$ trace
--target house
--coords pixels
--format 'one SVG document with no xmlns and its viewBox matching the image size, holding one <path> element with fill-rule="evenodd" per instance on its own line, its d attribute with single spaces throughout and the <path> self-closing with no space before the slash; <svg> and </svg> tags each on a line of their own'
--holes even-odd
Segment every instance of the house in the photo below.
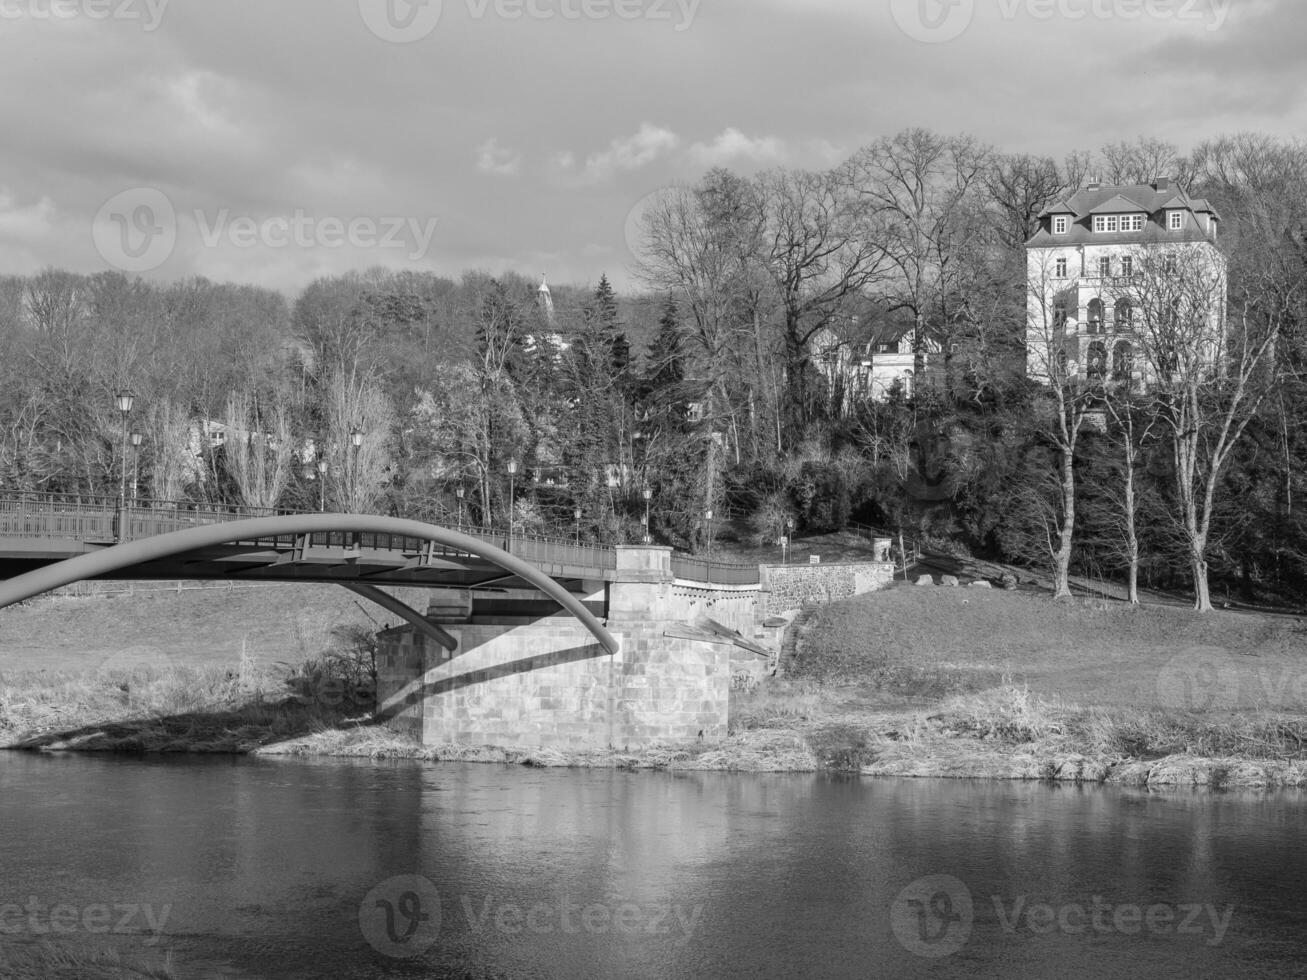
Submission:
<svg viewBox="0 0 1307 980">
<path fill-rule="evenodd" d="M 1164 344 L 1201 348 L 1200 356 L 1213 361 L 1219 356 L 1225 306 L 1226 259 L 1217 246 L 1219 215 L 1206 200 L 1192 197 L 1163 176 L 1151 184 L 1107 185 L 1096 182 L 1047 208 L 1039 217 L 1039 228 L 1026 244 L 1028 281 L 1027 374 L 1045 384 L 1054 376 L 1090 381 L 1146 384 L 1152 364 L 1165 363 Z"/>
<path fill-rule="evenodd" d="M 886 324 L 874 331 L 871 339 L 862 344 L 843 340 L 832 329 L 824 327 L 814 333 L 808 344 L 813 366 L 825 381 L 833 400 L 845 414 L 859 401 L 887 401 L 895 392 L 910 398 L 918 381 L 911 326 Z M 941 352 L 938 343 L 928 337 L 923 354 L 922 382 L 934 386 L 941 381 L 942 372 L 937 355 Z"/>
</svg>

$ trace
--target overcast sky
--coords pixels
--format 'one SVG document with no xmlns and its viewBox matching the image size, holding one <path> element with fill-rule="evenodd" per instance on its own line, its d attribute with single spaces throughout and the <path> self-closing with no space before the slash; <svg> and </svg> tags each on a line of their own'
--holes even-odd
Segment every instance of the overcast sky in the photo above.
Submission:
<svg viewBox="0 0 1307 980">
<path fill-rule="evenodd" d="M 87 273 L 114 268 L 165 280 L 190 275 L 266 285 L 291 294 L 317 276 L 377 265 L 457 275 L 466 269 L 514 270 L 560 283 L 594 283 L 604 271 L 621 288 L 630 283 L 629 215 L 650 192 L 718 164 L 749 173 L 774 165 L 829 167 L 865 143 L 911 125 L 972 134 L 1004 150 L 1056 154 L 1150 134 L 1187 147 L 1201 139 L 1246 128 L 1296 138 L 1307 120 L 1301 49 L 1307 30 L 1304 0 L 442 0 L 0 0 L 0 273 L 30 273 L 50 265 Z"/>
</svg>

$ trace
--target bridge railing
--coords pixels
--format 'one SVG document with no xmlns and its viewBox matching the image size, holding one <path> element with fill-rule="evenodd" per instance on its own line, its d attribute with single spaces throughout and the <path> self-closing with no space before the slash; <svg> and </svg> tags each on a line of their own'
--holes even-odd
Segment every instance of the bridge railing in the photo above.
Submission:
<svg viewBox="0 0 1307 980">
<path fill-rule="evenodd" d="M 120 512 L 118 497 L 102 495 L 74 495 L 23 492 L 0 494 L 0 537 L 63 538 L 96 543 L 137 539 L 202 525 L 302 512 L 297 511 L 147 499 L 129 500 Z M 530 563 L 600 571 L 616 569 L 616 552 L 611 547 L 581 544 L 566 539 L 514 534 L 502 530 L 459 528 L 465 535 L 501 548 Z M 347 548 L 361 546 L 381 550 L 465 556 L 458 548 L 433 544 L 421 538 L 374 533 L 321 532 L 310 535 L 313 545 Z M 671 557 L 673 574 L 682 579 L 720 585 L 751 585 L 759 583 L 758 566 L 728 563 L 676 554 Z M 281 535 L 272 537 L 279 541 L 288 537 Z"/>
<path fill-rule="evenodd" d="M 672 573 L 676 577 L 684 580 L 718 585 L 735 586 L 756 585 L 760 583 L 760 572 L 757 564 L 751 565 L 721 562 L 675 554 L 671 558 Z"/>
</svg>

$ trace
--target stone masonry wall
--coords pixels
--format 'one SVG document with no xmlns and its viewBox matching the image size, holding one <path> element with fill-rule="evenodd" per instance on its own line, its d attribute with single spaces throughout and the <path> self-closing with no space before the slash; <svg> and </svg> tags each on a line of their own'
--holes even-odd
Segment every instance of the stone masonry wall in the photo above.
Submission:
<svg viewBox="0 0 1307 980">
<path fill-rule="evenodd" d="M 675 615 L 680 622 L 692 623 L 700 617 L 706 617 L 737 631 L 747 638 L 754 636 L 762 594 L 756 586 L 750 589 L 698 588 L 677 582 L 673 587 Z"/>
<path fill-rule="evenodd" d="M 815 604 L 822 604 L 885 588 L 893 582 L 895 567 L 892 563 L 866 562 L 810 565 L 763 566 L 761 570 L 765 612 L 769 616 Z"/>
<path fill-rule="evenodd" d="M 454 657 L 406 626 L 381 634 L 378 661 L 381 714 L 392 728 L 421 738 L 424 744 L 489 744 L 517 747 L 635 747 L 658 741 L 724 736 L 729 706 L 732 644 L 665 636 L 662 623 L 633 624 L 611 630 L 621 649 L 616 656 L 607 655 L 580 624 L 563 616 L 515 625 L 446 625 L 460 643 Z"/>
</svg>

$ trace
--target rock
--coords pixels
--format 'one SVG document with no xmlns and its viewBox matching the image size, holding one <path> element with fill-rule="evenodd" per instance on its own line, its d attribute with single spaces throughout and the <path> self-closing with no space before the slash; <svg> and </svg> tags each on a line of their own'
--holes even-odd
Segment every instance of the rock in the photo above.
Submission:
<svg viewBox="0 0 1307 980">
<path fill-rule="evenodd" d="M 1013 590 L 1017 588 L 1019 581 L 1017 577 L 1010 572 L 1004 572 L 1000 578 L 1000 586 L 1007 590 Z"/>
<path fill-rule="evenodd" d="M 934 586 L 935 584 L 933 577 L 929 575 L 922 575 L 916 579 L 915 585 L 920 586 Z"/>
<path fill-rule="evenodd" d="M 943 575 L 940 581 L 940 585 L 946 587 L 958 587 L 960 584 L 959 580 L 956 576 L 950 575 Z"/>
<path fill-rule="evenodd" d="M 990 582 L 986 580 L 977 580 L 970 583 L 969 587 L 975 589 L 992 589 L 992 586 Z"/>
</svg>

